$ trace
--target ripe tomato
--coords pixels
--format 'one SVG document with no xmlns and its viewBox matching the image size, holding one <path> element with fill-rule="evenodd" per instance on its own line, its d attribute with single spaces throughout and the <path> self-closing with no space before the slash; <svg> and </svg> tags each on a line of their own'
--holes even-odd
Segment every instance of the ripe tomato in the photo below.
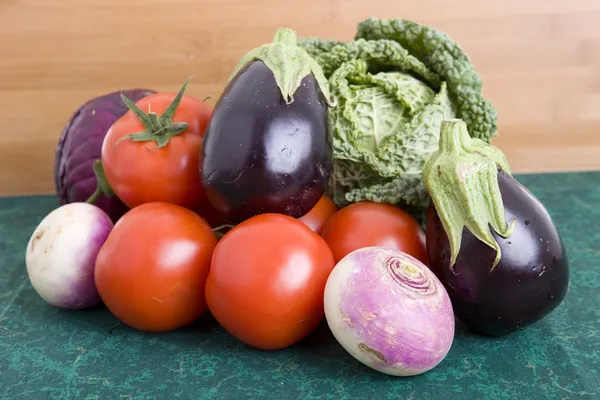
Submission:
<svg viewBox="0 0 600 400">
<path fill-rule="evenodd" d="M 360 248 L 371 246 L 382 246 L 402 251 L 425 263 L 427 262 L 425 242 L 425 235 L 419 223 L 408 213 L 392 205 L 365 201 L 352 204 L 341 209 L 327 220 L 322 235 L 331 249 L 337 263 L 349 253 Z"/>
<path fill-rule="evenodd" d="M 178 104 L 174 93 L 156 93 L 143 98 L 137 102 L 138 112 L 130 110 L 114 123 L 107 133 L 103 143 L 101 157 L 107 180 L 116 195 L 130 208 L 149 202 L 156 201 L 167 202 L 194 209 L 203 200 L 204 196 L 199 168 L 199 158 L 202 151 L 202 143 L 204 132 L 212 112 L 210 107 L 198 99 L 183 95 Z M 155 113 L 162 118 L 166 118 L 162 124 L 164 129 L 148 127 L 142 121 L 149 118 L 147 113 Z M 179 126 L 180 133 L 171 136 L 169 132 L 182 123 L 187 123 L 187 128 Z M 173 101 L 177 106 L 172 117 L 168 119 L 170 112 L 165 113 Z M 144 133 L 133 137 L 129 136 L 140 132 Z M 161 141 L 169 139 L 166 144 Z M 185 84 L 180 93 L 185 89 Z"/>
<path fill-rule="evenodd" d="M 308 213 L 301 217 L 299 219 L 315 232 L 320 235 L 325 224 L 329 217 L 334 214 L 338 210 L 334 202 L 330 198 L 325 195 L 323 195 L 317 203 Z"/>
<path fill-rule="evenodd" d="M 127 212 L 114 227 L 97 256 L 95 268 L 95 282 L 103 302 L 115 316 L 126 324 L 139 330 L 156 332 L 170 330 L 187 325 L 195 320 L 207 310 L 204 288 L 212 254 L 217 242 L 216 236 L 206 222 L 191 210 L 169 203 L 154 202 L 144 204 Z"/>
<path fill-rule="evenodd" d="M 334 266 L 333 256 L 325 241 L 301 222 L 294 218 L 279 214 L 261 214 L 244 221 L 223 236 L 215 249 L 206 286 L 206 300 L 211 313 L 228 332 L 250 346 L 266 350 L 280 349 L 291 345 L 304 338 L 315 329 L 324 316 L 323 298 L 326 281 Z"/>
</svg>

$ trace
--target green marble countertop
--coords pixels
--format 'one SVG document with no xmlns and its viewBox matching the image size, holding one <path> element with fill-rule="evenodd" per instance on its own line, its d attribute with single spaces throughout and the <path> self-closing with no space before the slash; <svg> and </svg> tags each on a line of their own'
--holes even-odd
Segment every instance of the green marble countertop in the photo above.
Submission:
<svg viewBox="0 0 600 400">
<path fill-rule="evenodd" d="M 565 300 L 550 316 L 520 333 L 497 339 L 474 336 L 458 325 L 454 343 L 446 359 L 429 373 L 410 378 L 391 377 L 372 371 L 353 359 L 338 345 L 324 324 L 303 342 L 279 352 L 267 352 L 251 349 L 230 336 L 209 316 L 184 329 L 162 334 L 141 333 L 123 326 L 103 307 L 76 312 L 59 310 L 44 303 L 31 287 L 25 270 L 24 253 L 29 236 L 39 221 L 57 205 L 55 197 L 0 198 L 0 395 L 4 399 L 301 399 L 488 399 L 520 398 L 525 399 L 600 398 L 600 173 L 517 176 L 519 180 L 543 201 L 556 222 L 566 244 L 571 264 L 571 283 Z"/>
</svg>

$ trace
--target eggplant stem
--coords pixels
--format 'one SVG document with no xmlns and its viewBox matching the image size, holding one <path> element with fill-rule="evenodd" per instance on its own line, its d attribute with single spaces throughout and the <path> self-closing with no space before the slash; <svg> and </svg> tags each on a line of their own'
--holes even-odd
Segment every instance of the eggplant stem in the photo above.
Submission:
<svg viewBox="0 0 600 400">
<path fill-rule="evenodd" d="M 280 43 L 291 46 L 297 46 L 297 37 L 296 33 L 292 30 L 288 28 L 280 28 L 275 32 L 273 43 Z"/>
<path fill-rule="evenodd" d="M 262 61 L 272 72 L 283 100 L 289 105 L 294 101 L 294 95 L 305 77 L 312 74 L 329 107 L 333 106 L 329 89 L 329 84 L 320 65 L 304 49 L 297 45 L 297 37 L 294 30 L 287 28 L 280 28 L 276 31 L 272 43 L 265 44 L 251 50 L 242 56 L 226 82 L 232 81 L 242 69 L 247 67 L 250 63 L 256 60 Z"/>
<path fill-rule="evenodd" d="M 502 256 L 500 247 L 492 232 L 506 238 L 511 236 L 515 225 L 514 219 L 508 223 L 505 217 L 504 207 L 497 176 L 499 170 L 509 171 L 509 165 L 503 153 L 497 148 L 479 139 L 470 136 L 465 122 L 459 119 L 450 119 L 442 122 L 440 132 L 439 149 L 430 156 L 423 169 L 423 181 L 450 242 L 450 269 L 453 270 L 461 245 L 462 234 L 464 227 L 482 242 L 495 250 L 496 256 L 491 266 L 490 272 L 496 267 Z"/>
</svg>

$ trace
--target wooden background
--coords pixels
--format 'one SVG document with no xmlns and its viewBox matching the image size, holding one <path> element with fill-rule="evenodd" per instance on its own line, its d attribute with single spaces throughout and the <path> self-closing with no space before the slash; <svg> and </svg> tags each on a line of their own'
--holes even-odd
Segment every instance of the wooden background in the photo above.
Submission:
<svg viewBox="0 0 600 400">
<path fill-rule="evenodd" d="M 200 97 L 219 94 L 227 77 L 241 55 L 251 48 L 271 40 L 276 27 L 285 26 L 295 29 L 299 36 L 318 36 L 346 40 L 351 39 L 359 21 L 368 17 L 405 18 L 432 25 L 450 35 L 467 51 L 484 81 L 484 93 L 498 109 L 500 136 L 494 143 L 504 150 L 514 171 L 520 172 L 600 169 L 600 0 L 454 0 L 450 4 L 443 0 L 76 0 L 0 0 L 0 195 L 53 192 L 52 172 L 55 146 L 64 123 L 80 104 L 92 97 L 123 88 L 140 87 L 175 91 L 188 76 L 195 75 L 187 93 Z"/>
</svg>

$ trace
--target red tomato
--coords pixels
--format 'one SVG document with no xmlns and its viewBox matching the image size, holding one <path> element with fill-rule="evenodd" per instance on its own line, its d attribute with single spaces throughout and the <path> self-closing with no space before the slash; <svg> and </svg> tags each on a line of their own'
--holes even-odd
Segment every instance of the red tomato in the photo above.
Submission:
<svg viewBox="0 0 600 400">
<path fill-rule="evenodd" d="M 167 202 L 194 209 L 203 201 L 204 195 L 199 168 L 199 158 L 202 151 L 202 139 L 212 111 L 209 106 L 198 99 L 184 95 L 174 113 L 171 121 L 177 123 L 185 122 L 189 126 L 186 130 L 170 138 L 167 144 L 161 147 L 153 140 L 137 141 L 125 137 L 147 130 L 140 118 L 130 110 L 113 124 L 107 133 L 103 143 L 101 157 L 107 180 L 116 195 L 130 208 L 149 202 L 156 201 Z M 140 99 L 136 104 L 143 112 L 151 112 L 162 115 L 177 95 L 168 93 L 156 93 Z M 165 130 L 155 136 L 164 135 Z"/>
<path fill-rule="evenodd" d="M 169 203 L 154 202 L 141 205 L 127 212 L 114 227 L 97 256 L 95 268 L 95 282 L 103 302 L 115 316 L 126 324 L 139 330 L 156 332 L 170 330 L 190 324 L 207 310 L 205 299 L 205 283 L 213 250 L 217 243 L 217 238 L 207 223 L 191 210 Z"/>
<path fill-rule="evenodd" d="M 308 213 L 301 217 L 299 219 L 315 232 L 321 234 L 324 226 L 329 217 L 334 214 L 338 210 L 335 204 L 330 198 L 325 195 L 324 194 L 317 203 Z"/>
<path fill-rule="evenodd" d="M 371 246 L 382 246 L 402 251 L 425 263 L 427 262 L 425 242 L 425 235 L 419 223 L 409 214 L 395 206 L 389 204 L 366 202 L 355 203 L 345 207 L 336 212 L 326 223 L 322 234 L 332 251 L 337 263 L 349 253 L 360 248 Z"/>
<path fill-rule="evenodd" d="M 333 256 L 325 241 L 301 222 L 291 217 L 279 214 L 262 214 L 244 221 L 223 236 L 215 249 L 206 286 L 206 297 L 209 309 L 218 322 L 231 334 L 250 346 L 266 350 L 280 349 L 291 345 L 304 338 L 315 329 L 324 316 L 323 298 L 326 281 L 334 266 Z"/>
</svg>

